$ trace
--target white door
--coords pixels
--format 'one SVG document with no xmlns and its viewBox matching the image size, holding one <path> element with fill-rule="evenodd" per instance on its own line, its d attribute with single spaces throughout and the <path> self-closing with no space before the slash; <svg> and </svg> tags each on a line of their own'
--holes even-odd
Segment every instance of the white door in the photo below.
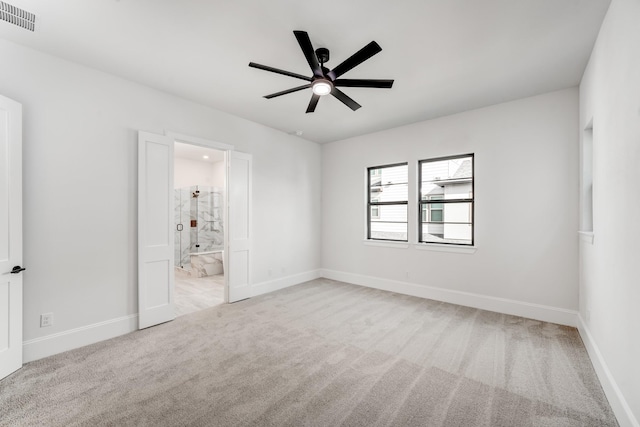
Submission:
<svg viewBox="0 0 640 427">
<path fill-rule="evenodd" d="M 252 156 L 249 154 L 229 151 L 228 219 L 229 228 L 228 257 L 228 299 L 230 303 L 251 297 L 250 266 L 250 261 L 252 241 L 251 218 L 251 191 L 252 169 Z"/>
<path fill-rule="evenodd" d="M 22 227 L 22 109 L 21 104 L 0 95 L 0 379 L 22 367 Z"/>
<path fill-rule="evenodd" d="M 138 169 L 138 282 L 139 328 L 141 329 L 175 319 L 174 300 L 174 253 L 173 210 L 173 158 L 174 144 L 171 138 L 145 132 L 139 132 Z"/>
</svg>

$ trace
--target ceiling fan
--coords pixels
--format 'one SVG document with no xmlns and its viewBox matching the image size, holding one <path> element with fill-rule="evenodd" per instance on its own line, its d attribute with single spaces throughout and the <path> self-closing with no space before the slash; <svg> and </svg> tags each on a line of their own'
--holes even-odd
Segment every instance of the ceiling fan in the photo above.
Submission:
<svg viewBox="0 0 640 427">
<path fill-rule="evenodd" d="M 269 99 L 312 87 L 313 94 L 305 113 L 313 113 L 321 96 L 331 94 L 354 111 L 362 106 L 341 91 L 339 87 L 389 88 L 391 88 L 395 80 L 365 79 L 340 79 L 339 77 L 381 51 L 382 49 L 374 40 L 330 71 L 324 64 L 329 61 L 329 50 L 325 48 L 314 49 L 306 31 L 293 31 L 298 42 L 313 73 L 311 77 L 251 62 L 248 66 L 304 80 L 310 83 L 265 96 L 263 97 Z"/>
</svg>

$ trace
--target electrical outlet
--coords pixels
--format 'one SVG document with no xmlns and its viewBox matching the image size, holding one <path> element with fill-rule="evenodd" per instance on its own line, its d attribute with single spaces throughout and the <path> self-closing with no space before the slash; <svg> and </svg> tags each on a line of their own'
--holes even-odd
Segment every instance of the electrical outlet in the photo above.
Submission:
<svg viewBox="0 0 640 427">
<path fill-rule="evenodd" d="M 268 276 L 271 277 L 273 272 L 271 268 L 269 269 L 268 270 Z"/>
<path fill-rule="evenodd" d="M 41 313 L 40 323 L 40 327 L 48 327 L 53 325 L 53 313 L 43 313 L 42 315 Z"/>
<path fill-rule="evenodd" d="M 409 271 L 406 271 L 406 278 L 410 278 L 410 276 Z"/>
</svg>

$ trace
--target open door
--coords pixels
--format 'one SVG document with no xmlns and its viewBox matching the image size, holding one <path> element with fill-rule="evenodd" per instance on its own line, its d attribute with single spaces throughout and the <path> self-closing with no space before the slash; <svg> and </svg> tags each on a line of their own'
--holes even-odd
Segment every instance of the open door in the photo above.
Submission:
<svg viewBox="0 0 640 427">
<path fill-rule="evenodd" d="M 228 255 L 229 274 L 228 281 L 228 300 L 231 303 L 251 297 L 250 266 L 250 261 L 252 241 L 251 218 L 251 191 L 252 169 L 252 158 L 250 154 L 229 151 L 228 217 L 229 230 Z"/>
<path fill-rule="evenodd" d="M 22 110 L 21 104 L 0 95 L 0 380 L 22 367 L 22 311 L 23 307 L 22 292 L 22 225 Z"/>
<path fill-rule="evenodd" d="M 173 154 L 174 146 L 172 138 L 145 132 L 139 132 L 138 171 L 138 282 L 139 328 L 142 329 L 175 319 L 174 300 L 174 241 L 173 222 L 170 214 L 173 210 L 173 175 L 174 163 Z"/>
</svg>

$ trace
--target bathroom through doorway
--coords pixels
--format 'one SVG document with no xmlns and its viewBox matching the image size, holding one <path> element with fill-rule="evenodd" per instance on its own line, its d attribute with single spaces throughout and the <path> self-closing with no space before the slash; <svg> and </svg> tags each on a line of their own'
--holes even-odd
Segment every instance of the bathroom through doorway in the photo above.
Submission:
<svg viewBox="0 0 640 427">
<path fill-rule="evenodd" d="M 174 217 L 175 229 L 174 233 L 175 315 L 179 316 L 225 303 L 225 232 L 226 220 L 225 216 L 226 166 L 225 151 L 179 142 L 174 142 Z"/>
</svg>

